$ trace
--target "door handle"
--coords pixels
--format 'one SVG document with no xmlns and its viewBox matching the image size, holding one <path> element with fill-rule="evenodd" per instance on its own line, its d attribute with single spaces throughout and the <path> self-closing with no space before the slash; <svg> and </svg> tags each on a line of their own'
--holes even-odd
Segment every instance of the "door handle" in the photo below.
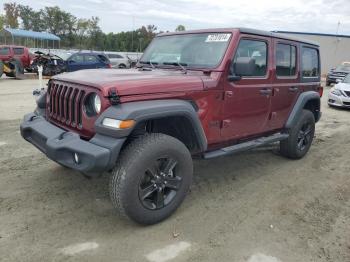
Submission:
<svg viewBox="0 0 350 262">
<path fill-rule="evenodd" d="M 268 96 L 272 94 L 272 89 L 266 88 L 264 88 L 260 90 L 260 94 L 263 95 L 264 95 Z"/>
<path fill-rule="evenodd" d="M 294 92 L 292 93 L 297 92 L 299 91 L 299 88 L 297 87 L 289 87 L 289 92 Z"/>
</svg>

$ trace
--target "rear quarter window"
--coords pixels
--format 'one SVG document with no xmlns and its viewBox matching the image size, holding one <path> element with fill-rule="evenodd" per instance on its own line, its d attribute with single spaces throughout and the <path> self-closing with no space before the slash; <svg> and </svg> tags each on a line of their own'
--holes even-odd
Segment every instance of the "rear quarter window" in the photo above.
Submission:
<svg viewBox="0 0 350 262">
<path fill-rule="evenodd" d="M 315 77 L 319 77 L 320 73 L 320 69 L 319 52 L 316 48 L 304 47 L 302 49 L 301 61 L 302 65 L 302 76 L 305 78 Z"/>
<path fill-rule="evenodd" d="M 14 55 L 23 55 L 24 53 L 24 48 L 13 48 Z"/>
</svg>

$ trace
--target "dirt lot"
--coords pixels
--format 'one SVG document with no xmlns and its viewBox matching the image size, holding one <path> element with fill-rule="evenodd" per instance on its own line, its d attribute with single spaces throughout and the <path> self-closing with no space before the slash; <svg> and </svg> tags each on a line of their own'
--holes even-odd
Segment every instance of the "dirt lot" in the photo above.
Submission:
<svg viewBox="0 0 350 262">
<path fill-rule="evenodd" d="M 331 109 L 325 104 L 327 92 L 323 99 L 323 118 L 317 126 L 316 138 L 309 154 L 303 160 L 293 161 L 280 157 L 274 146 L 213 160 L 195 162 L 195 179 L 191 192 L 181 207 L 170 219 L 154 226 L 142 227 L 119 217 L 111 205 L 108 194 L 108 175 L 88 180 L 78 173 L 64 168 L 47 159 L 44 155 L 20 137 L 19 124 L 23 114 L 32 110 L 35 104 L 30 92 L 38 83 L 34 80 L 24 80 L 0 79 L 0 261 L 169 261 L 247 261 L 251 262 L 324 261 L 350 261 L 350 169 L 349 161 L 350 141 L 350 111 Z"/>
</svg>

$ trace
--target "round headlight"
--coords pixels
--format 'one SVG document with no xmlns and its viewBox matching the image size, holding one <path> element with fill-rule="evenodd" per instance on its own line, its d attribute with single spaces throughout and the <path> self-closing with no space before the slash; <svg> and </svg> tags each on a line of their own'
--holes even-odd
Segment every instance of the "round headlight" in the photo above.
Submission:
<svg viewBox="0 0 350 262">
<path fill-rule="evenodd" d="M 96 94 L 94 94 L 93 100 L 93 104 L 95 112 L 98 114 L 100 113 L 101 109 L 101 101 L 100 97 Z"/>
</svg>

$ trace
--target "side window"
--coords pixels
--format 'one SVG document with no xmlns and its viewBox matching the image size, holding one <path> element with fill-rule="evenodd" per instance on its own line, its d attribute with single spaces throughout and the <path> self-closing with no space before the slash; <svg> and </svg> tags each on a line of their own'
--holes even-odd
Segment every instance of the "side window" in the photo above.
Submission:
<svg viewBox="0 0 350 262">
<path fill-rule="evenodd" d="M 255 64 L 255 68 L 253 74 L 248 76 L 256 77 L 259 76 L 265 76 L 267 72 L 267 43 L 263 41 L 255 40 L 250 40 L 244 39 L 240 41 L 240 42 L 233 61 L 236 63 L 238 58 L 247 58 L 245 59 L 250 60 Z"/>
<path fill-rule="evenodd" d="M 79 63 L 84 62 L 84 56 L 82 55 L 77 54 L 77 55 L 72 56 L 70 60 L 75 61 L 73 62 Z"/>
<path fill-rule="evenodd" d="M 295 76 L 296 72 L 296 47 L 291 45 L 285 44 L 277 44 L 276 53 L 276 75 L 279 76 Z"/>
<path fill-rule="evenodd" d="M 91 63 L 95 63 L 99 61 L 98 60 L 96 56 L 92 55 L 85 55 L 85 62 Z"/>
<path fill-rule="evenodd" d="M 98 55 L 98 57 L 102 62 L 107 63 L 109 62 L 108 58 L 106 56 L 102 55 Z"/>
<path fill-rule="evenodd" d="M 317 49 L 307 47 L 303 47 L 302 52 L 302 56 L 301 60 L 302 64 L 302 76 L 305 77 L 318 77 L 319 75 L 319 54 Z"/>
<path fill-rule="evenodd" d="M 9 55 L 10 53 L 10 48 L 8 47 L 0 47 L 0 55 Z"/>
<path fill-rule="evenodd" d="M 117 58 L 119 59 L 124 58 L 120 55 L 116 54 L 108 54 L 108 57 L 112 59 Z"/>
<path fill-rule="evenodd" d="M 14 55 L 23 55 L 24 53 L 24 49 L 22 48 L 13 48 Z"/>
</svg>

